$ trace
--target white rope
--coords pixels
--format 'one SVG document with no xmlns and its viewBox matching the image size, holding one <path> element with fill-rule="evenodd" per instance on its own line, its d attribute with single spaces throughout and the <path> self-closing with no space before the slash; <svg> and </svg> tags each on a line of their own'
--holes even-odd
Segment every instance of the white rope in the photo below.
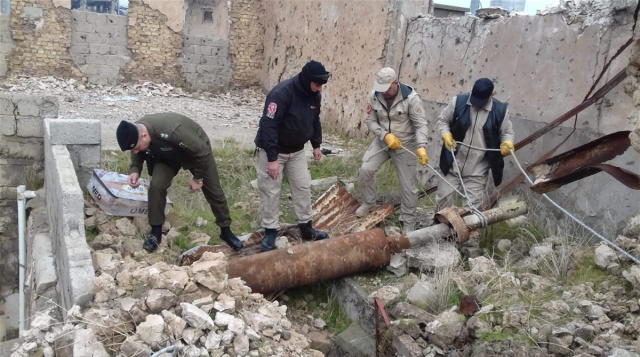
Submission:
<svg viewBox="0 0 640 357">
<path fill-rule="evenodd" d="M 635 257 L 624 250 L 617 245 L 606 238 L 591 228 L 567 211 L 562 207 L 545 194 L 543 192 L 542 196 L 545 198 L 553 205 L 568 216 L 577 223 L 586 229 L 594 235 L 609 245 L 613 248 L 633 261 L 637 264 L 640 264 L 640 260 Z M 530 184 L 533 185 L 534 183 L 527 174 L 524 170 L 515 156 L 513 150 L 509 150 L 511 153 L 511 155 L 520 170 Z"/>
<path fill-rule="evenodd" d="M 488 220 L 481 211 L 477 209 L 473 203 L 471 198 L 467 191 L 462 178 L 462 173 L 457 162 L 455 154 L 452 149 L 451 152 L 456 169 L 457 170 L 459 179 L 465 195 L 463 197 L 467 199 L 467 203 L 471 210 L 480 220 L 482 227 L 488 227 Z"/>
</svg>

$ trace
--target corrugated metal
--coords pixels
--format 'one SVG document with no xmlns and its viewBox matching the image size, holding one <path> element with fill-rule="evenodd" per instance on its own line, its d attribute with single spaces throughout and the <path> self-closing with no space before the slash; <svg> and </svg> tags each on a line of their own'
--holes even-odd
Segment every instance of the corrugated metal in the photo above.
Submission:
<svg viewBox="0 0 640 357">
<path fill-rule="evenodd" d="M 376 208 L 365 217 L 359 218 L 355 217 L 355 212 L 359 205 L 358 201 L 341 185 L 337 184 L 331 187 L 312 204 L 314 228 L 328 232 L 331 238 L 368 230 L 374 227 L 386 217 L 393 212 L 393 205 L 383 205 Z M 188 250 L 181 255 L 181 264 L 189 265 L 198 260 L 206 252 L 222 252 L 230 259 L 261 253 L 260 246 L 263 235 L 262 231 L 252 232 L 243 243 L 245 247 L 239 252 L 235 252 L 225 244 L 211 246 L 205 245 Z M 279 236 L 285 236 L 291 245 L 296 245 L 302 243 L 297 225 L 282 226 L 278 233 Z"/>
</svg>

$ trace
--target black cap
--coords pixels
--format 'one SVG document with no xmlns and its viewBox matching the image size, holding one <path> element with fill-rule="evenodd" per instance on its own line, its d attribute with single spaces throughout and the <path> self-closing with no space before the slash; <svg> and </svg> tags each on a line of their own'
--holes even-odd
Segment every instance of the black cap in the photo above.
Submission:
<svg viewBox="0 0 640 357">
<path fill-rule="evenodd" d="M 494 91 L 494 86 L 492 81 L 487 78 L 481 78 L 476 81 L 473 88 L 470 98 L 470 103 L 474 106 L 479 107 L 483 107 L 486 105 Z"/>
<path fill-rule="evenodd" d="M 319 84 L 326 84 L 332 73 L 326 71 L 325 67 L 321 63 L 314 60 L 311 60 L 303 67 L 301 72 L 303 77 L 310 82 L 313 82 Z"/>
<path fill-rule="evenodd" d="M 122 151 L 132 150 L 136 145 L 139 137 L 138 130 L 137 126 L 135 124 L 122 120 L 119 125 L 116 132 L 117 141 Z"/>
</svg>

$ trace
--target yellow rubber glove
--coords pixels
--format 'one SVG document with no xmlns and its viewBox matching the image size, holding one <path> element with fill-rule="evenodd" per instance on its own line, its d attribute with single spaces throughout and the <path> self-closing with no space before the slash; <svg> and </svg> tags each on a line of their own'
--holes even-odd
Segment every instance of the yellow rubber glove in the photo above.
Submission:
<svg viewBox="0 0 640 357">
<path fill-rule="evenodd" d="M 398 138 L 393 134 L 391 133 L 387 133 L 384 138 L 384 142 L 387 144 L 390 149 L 395 150 L 400 149 L 402 145 Z"/>
<path fill-rule="evenodd" d="M 503 156 L 507 156 L 511 155 L 511 154 L 510 150 L 515 151 L 514 146 L 512 142 L 507 140 L 507 141 L 502 142 L 500 146 L 501 153 Z"/>
<path fill-rule="evenodd" d="M 457 143 L 456 142 L 453 138 L 453 136 L 451 132 L 448 132 L 442 135 L 442 136 L 445 146 L 449 151 L 453 151 L 456 147 Z"/>
<path fill-rule="evenodd" d="M 426 150 L 424 147 L 421 147 L 414 151 L 417 157 L 418 164 L 423 165 L 423 166 L 427 164 L 429 160 Z"/>
</svg>

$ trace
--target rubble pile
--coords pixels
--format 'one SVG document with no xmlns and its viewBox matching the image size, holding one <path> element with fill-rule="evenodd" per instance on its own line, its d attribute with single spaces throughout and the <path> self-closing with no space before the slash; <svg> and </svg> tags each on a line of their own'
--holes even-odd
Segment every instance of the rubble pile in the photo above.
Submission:
<svg viewBox="0 0 640 357">
<path fill-rule="evenodd" d="M 146 81 L 138 83 L 124 83 L 113 86 L 106 86 L 94 84 L 90 84 L 76 79 L 62 79 L 51 76 L 39 77 L 33 77 L 21 75 L 17 75 L 5 79 L 0 85 L 0 90 L 11 92 L 28 93 L 46 93 L 50 95 L 59 95 L 70 99 L 69 95 L 84 93 L 95 92 L 107 95 L 122 96 L 167 97 L 200 97 L 207 98 L 215 95 L 207 92 L 191 92 L 185 91 L 181 88 L 164 83 L 157 83 L 150 81 Z M 262 92 L 256 88 L 248 88 L 249 92 Z"/>
<path fill-rule="evenodd" d="M 502 355 L 525 356 L 617 356 L 640 357 L 640 267 L 605 244 L 593 246 L 581 246 L 567 239 L 553 236 L 535 244 L 528 244 L 522 237 L 496 242 L 494 250 L 503 259 L 492 259 L 482 256 L 468 259 L 469 269 L 462 268 L 458 257 L 445 248 L 432 249 L 431 256 L 422 258 L 422 271 L 430 269 L 436 273 L 419 277 L 409 274 L 396 284 L 377 286 L 369 297 L 377 296 L 386 304 L 392 318 L 393 344 L 399 354 L 405 356 L 498 356 Z M 469 307 L 461 304 L 432 315 L 434 298 L 442 294 L 442 289 L 456 287 L 445 293 L 447 299 L 456 289 L 460 295 L 471 296 L 475 300 L 472 313 L 466 312 Z M 640 215 L 631 220 L 615 242 L 635 256 L 640 256 Z M 447 276 L 437 273 L 448 260 L 452 265 Z M 561 269 L 564 261 L 567 265 L 569 275 L 561 276 L 554 269 Z M 452 255 L 449 260 L 442 256 Z"/>
<path fill-rule="evenodd" d="M 175 230 L 170 224 L 165 225 L 164 246 L 155 254 L 148 254 L 141 249 L 142 239 L 137 236 L 146 223 L 139 219 L 120 218 L 114 221 L 90 209 L 88 223 L 97 227 L 100 233 L 91 243 L 96 278 L 94 284 L 94 299 L 84 311 L 75 306 L 65 313 L 66 321 L 55 321 L 50 315 L 40 314 L 32 321 L 30 330 L 22 334 L 25 343 L 14 347 L 11 357 L 27 357 L 40 348 L 45 357 L 99 357 L 113 355 L 124 357 L 135 357 L 149 356 L 155 351 L 172 346 L 178 349 L 180 356 L 196 357 L 205 356 L 323 356 L 321 352 L 310 349 L 308 339 L 294 330 L 287 316 L 287 307 L 276 302 L 268 302 L 261 294 L 253 293 L 239 278 L 229 279 L 227 273 L 227 260 L 223 253 L 205 253 L 200 260 L 189 266 L 177 266 L 161 261 L 150 263 L 152 257 L 160 257 Z"/>
</svg>

